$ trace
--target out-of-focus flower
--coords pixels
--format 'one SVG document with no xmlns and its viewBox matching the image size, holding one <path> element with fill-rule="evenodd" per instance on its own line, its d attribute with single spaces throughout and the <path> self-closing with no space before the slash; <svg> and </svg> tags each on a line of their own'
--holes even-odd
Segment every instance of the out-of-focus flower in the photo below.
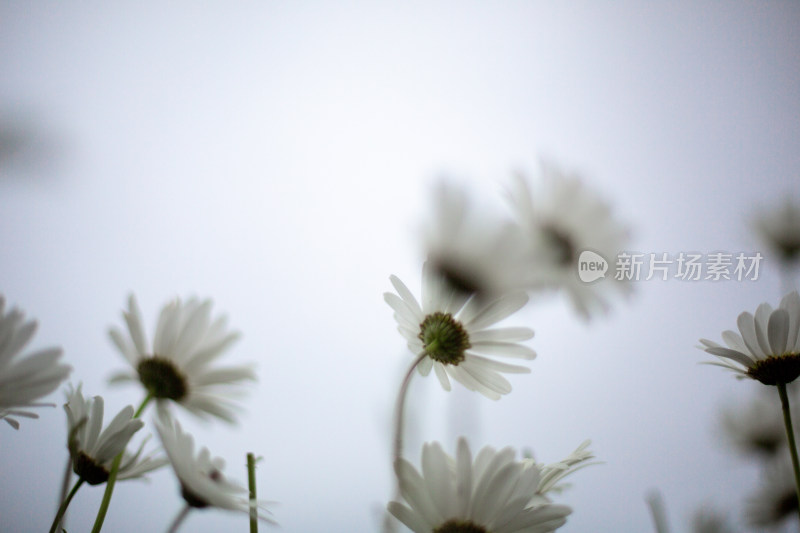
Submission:
<svg viewBox="0 0 800 533">
<path fill-rule="evenodd" d="M 480 299 L 492 300 L 509 291 L 520 290 L 525 267 L 521 234 L 516 226 L 500 219 L 479 212 L 469 203 L 466 191 L 442 180 L 438 185 L 435 195 L 436 204 L 433 222 L 426 226 L 424 233 L 425 246 L 428 264 L 455 290 L 467 296 L 474 294 Z"/>
<path fill-rule="evenodd" d="M 534 459 L 530 458 L 523 459 L 523 463 L 529 468 L 535 468 L 539 470 L 540 474 L 540 481 L 536 491 L 536 498 L 540 498 L 542 502 L 548 502 L 549 500 L 547 493 L 551 492 L 559 493 L 568 488 L 570 484 L 560 483 L 564 478 L 578 470 L 596 463 L 589 463 L 587 462 L 595 457 L 593 452 L 589 451 L 587 447 L 591 444 L 591 440 L 586 440 L 568 456 L 560 461 L 551 464 L 537 463 Z"/>
<path fill-rule="evenodd" d="M 68 377 L 72 367 L 58 362 L 63 352 L 60 348 L 49 348 L 38 351 L 21 358 L 17 356 L 34 335 L 37 325 L 35 321 L 24 321 L 24 314 L 15 308 L 6 312 L 4 296 L 0 296 L 0 417 L 17 430 L 20 424 L 14 417 L 38 418 L 37 414 L 24 408 L 55 405 L 36 401 L 52 392 Z"/>
<path fill-rule="evenodd" d="M 736 371 L 740 378 L 749 377 L 767 385 L 773 385 L 790 383 L 800 375 L 800 296 L 794 290 L 783 298 L 778 309 L 773 310 L 769 303 L 762 303 L 757 309 L 755 315 L 745 311 L 738 316 L 737 324 L 741 335 L 729 330 L 722 333 L 722 337 L 728 348 L 724 347 L 712 341 L 701 339 L 702 349 L 718 357 L 720 361 L 710 363 Z"/>
<path fill-rule="evenodd" d="M 463 438 L 458 440 L 456 458 L 451 458 L 437 442 L 425 444 L 422 451 L 421 474 L 405 458 L 395 461 L 395 471 L 399 481 L 400 491 L 405 503 L 393 501 L 388 504 L 388 511 L 415 533 L 482 533 L 551 532 L 563 525 L 571 511 L 570 507 L 547 503 L 531 504 L 540 483 L 540 469 L 527 467 L 523 462 L 514 461 L 515 453 L 510 447 L 497 451 L 490 447 L 484 447 L 473 461 L 467 441 Z"/>
<path fill-rule="evenodd" d="M 118 413 L 103 431 L 104 401 L 100 395 L 87 400 L 82 393 L 80 384 L 77 389 L 70 388 L 67 393 L 67 402 L 64 406 L 68 421 L 69 448 L 74 472 L 88 483 L 94 485 L 104 483 L 108 480 L 113 460 L 119 453 L 124 451 L 132 437 L 144 424 L 140 419 L 133 419 L 134 411 L 132 406 L 128 406 Z M 166 464 L 166 458 L 155 458 L 151 455 L 142 457 L 143 442 L 136 454 L 124 453 L 117 476 L 117 480 L 137 478 Z"/>
<path fill-rule="evenodd" d="M 479 392 L 489 398 L 497 399 L 511 391 L 510 383 L 498 372 L 515 373 L 531 372 L 527 367 L 507 364 L 485 357 L 481 354 L 533 359 L 536 352 L 519 342 L 532 338 L 534 332 L 527 328 L 515 327 L 489 329 L 490 326 L 506 318 L 524 306 L 529 298 L 522 292 L 508 293 L 491 302 L 456 291 L 427 262 L 423 268 L 422 306 L 403 283 L 395 276 L 389 277 L 397 293 L 384 293 L 385 300 L 394 310 L 399 332 L 406 338 L 409 348 L 414 354 L 427 356 L 416 366 L 422 375 L 428 375 L 433 368 L 443 388 L 450 391 L 450 378 L 460 382 L 468 389 Z"/>
<path fill-rule="evenodd" d="M 239 337 L 238 332 L 227 332 L 227 320 L 224 315 L 211 322 L 212 301 L 192 299 L 185 302 L 175 299 L 163 308 L 159 317 L 152 349 L 147 341 L 140 311 L 135 298 L 132 294 L 129 299 L 129 310 L 123 313 L 128 329 L 129 338 L 116 328 L 110 329 L 110 335 L 115 345 L 133 367 L 133 371 L 120 372 L 112 376 L 111 382 L 139 381 L 150 395 L 159 401 L 159 406 L 163 408 L 168 401 L 174 401 L 198 416 L 212 415 L 231 423 L 235 422 L 230 396 L 236 393 L 236 389 L 243 381 L 256 379 L 253 369 L 249 366 L 212 367 L 213 362 Z"/>
<path fill-rule="evenodd" d="M 792 263 L 800 257 L 800 205 L 787 198 L 781 207 L 764 210 L 754 218 L 753 225 L 758 235 L 767 247 L 782 260 L 787 263 Z"/>
<path fill-rule="evenodd" d="M 189 434 L 184 432 L 178 422 L 172 419 L 168 413 L 164 413 L 156 424 L 157 431 L 181 487 L 181 493 L 188 506 L 195 508 L 214 507 L 234 511 L 249 513 L 251 508 L 247 489 L 226 479 L 222 472 L 224 468 L 224 460 L 217 457 L 211 457 L 209 450 L 203 446 L 195 455 L 194 438 Z M 267 511 L 261 502 L 258 506 L 259 519 L 275 524 L 273 520 L 267 516 Z"/>
<path fill-rule="evenodd" d="M 587 188 L 578 176 L 565 173 L 550 165 L 542 164 L 542 179 L 536 188 L 532 188 L 525 177 L 518 174 L 509 195 L 517 220 L 526 243 L 527 263 L 525 285 L 532 290 L 564 290 L 581 316 L 588 319 L 593 313 L 607 311 L 609 296 L 615 292 L 626 294 L 630 291 L 630 284 L 615 275 L 616 258 L 628 241 L 629 231 L 613 218 L 610 207 L 593 191 Z M 591 282 L 582 281 L 579 276 L 579 260 L 583 251 L 590 251 L 600 255 L 608 264 L 609 273 L 602 279 Z"/>
<path fill-rule="evenodd" d="M 745 519 L 751 526 L 758 527 L 776 528 L 791 516 L 796 519 L 798 510 L 798 499 L 791 460 L 787 448 L 786 452 L 775 457 L 765 470 L 761 488 L 748 499 L 745 509 Z"/>
<path fill-rule="evenodd" d="M 733 533 L 733 530 L 726 516 L 715 509 L 707 506 L 703 506 L 692 515 L 691 529 L 692 533 Z"/>
<path fill-rule="evenodd" d="M 757 394 L 742 405 L 729 406 L 721 415 L 722 428 L 726 436 L 739 451 L 745 454 L 758 456 L 765 459 L 772 457 L 786 447 L 787 441 L 782 411 L 778 408 L 779 402 L 772 391 L 762 387 Z M 800 418 L 795 410 L 792 414 L 794 427 L 800 427 Z M 798 396 L 795 387 L 788 392 L 795 400 Z"/>
</svg>

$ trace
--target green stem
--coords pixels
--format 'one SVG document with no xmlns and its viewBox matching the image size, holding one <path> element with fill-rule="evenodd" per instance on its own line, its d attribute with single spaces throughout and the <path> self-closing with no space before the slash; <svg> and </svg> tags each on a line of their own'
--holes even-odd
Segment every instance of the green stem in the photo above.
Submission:
<svg viewBox="0 0 800 533">
<path fill-rule="evenodd" d="M 60 506 L 49 531 L 49 533 L 55 533 L 64 516 L 65 513 L 72 499 L 77 492 L 80 487 L 84 482 L 84 478 L 79 478 L 67 496 L 63 501 Z"/>
<path fill-rule="evenodd" d="M 91 533 L 99 533 L 102 527 L 111 499 L 120 465 L 124 454 L 124 450 L 115 457 L 112 464 L 102 501 Z M 148 393 L 134 414 L 133 419 L 139 418 L 145 408 L 152 398 L 152 393 Z"/>
<path fill-rule="evenodd" d="M 426 351 L 422 351 L 409 368 L 403 379 L 398 395 L 395 408 L 395 422 L 393 448 L 393 459 L 392 463 L 393 467 L 402 456 L 403 442 L 405 400 L 410 382 L 414 372 L 417 367 L 427 356 Z M 390 513 L 385 512 L 382 530 L 385 533 L 393 533 L 396 529 L 396 524 L 393 517 Z M 399 499 L 400 492 L 399 481 L 395 483 L 394 496 L 395 500 Z"/>
<path fill-rule="evenodd" d="M 256 461 L 253 453 L 248 453 L 247 456 L 248 483 L 250 506 L 249 514 L 250 520 L 250 533 L 258 533 L 258 517 L 256 503 L 256 488 L 255 465 Z"/>
<path fill-rule="evenodd" d="M 800 501 L 800 464 L 798 461 L 798 455 L 792 423 L 788 396 L 786 390 L 786 384 L 779 382 L 777 386 L 782 405 L 783 415 L 789 446 L 793 467 L 798 501 Z M 798 513 L 800 513 L 800 504 L 798 507 Z"/>
</svg>

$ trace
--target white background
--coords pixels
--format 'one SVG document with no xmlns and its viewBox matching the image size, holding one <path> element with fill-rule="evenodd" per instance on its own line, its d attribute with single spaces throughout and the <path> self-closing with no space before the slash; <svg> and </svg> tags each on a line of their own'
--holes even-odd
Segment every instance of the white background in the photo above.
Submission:
<svg viewBox="0 0 800 533">
<path fill-rule="evenodd" d="M 597 2 L 225 3 L 1 3 L 0 8 L 0 125 L 5 145 L 0 162 L 0 292 L 41 324 L 31 348 L 60 345 L 87 393 L 104 395 L 110 412 L 142 400 L 138 387 L 109 388 L 105 379 L 126 364 L 107 338 L 131 291 L 138 295 L 151 339 L 159 307 L 173 296 L 211 297 L 244 337 L 225 358 L 232 363 L 257 361 L 260 382 L 251 388 L 238 427 L 198 422 L 182 411 L 178 416 L 199 442 L 227 460 L 229 477 L 245 482 L 244 453 L 260 454 L 259 496 L 281 502 L 273 511 L 284 532 L 374 531 L 391 491 L 389 416 L 402 371 L 412 360 L 381 297 L 393 272 L 418 293 L 422 255 L 418 231 L 430 208 L 431 187 L 442 173 L 464 181 L 489 204 L 503 205 L 500 192 L 516 168 L 535 174 L 542 155 L 583 173 L 633 228 L 632 250 L 661 253 L 765 250 L 749 230 L 748 217 L 791 193 L 800 198 L 800 6 L 792 2 Z M 740 519 L 743 498 L 758 485 L 757 472 L 726 448 L 717 423 L 722 405 L 743 403 L 755 388 L 716 368 L 696 364 L 711 357 L 694 348 L 701 337 L 717 340 L 741 312 L 780 298 L 779 270 L 768 257 L 757 282 L 640 281 L 630 302 L 616 301 L 612 315 L 585 324 L 560 297 L 537 300 L 515 319 L 536 329 L 531 375 L 512 376 L 513 392 L 496 403 L 460 390 L 446 394 L 435 379 L 416 378 L 407 456 L 417 463 L 421 442 L 438 439 L 453 454 L 457 434 L 467 432 L 474 450 L 485 444 L 532 448 L 539 460 L 555 462 L 588 437 L 602 464 L 577 473 L 562 501 L 575 509 L 563 531 L 652 531 L 644 495 L 656 488 L 664 495 L 674 532 L 686 530 L 693 509 L 710 501 Z M 63 394 L 48 398 L 60 407 L 39 409 L 41 420 L 23 420 L 20 432 L 0 426 L 0 530 L 41 531 L 50 526 L 67 451 Z M 150 480 L 118 484 L 104 531 L 164 531 L 182 504 L 172 472 L 165 468 Z M 89 531 L 103 490 L 86 486 L 75 497 L 66 527 L 70 532 Z M 190 514 L 184 531 L 247 530 L 244 516 L 214 510 Z"/>
</svg>

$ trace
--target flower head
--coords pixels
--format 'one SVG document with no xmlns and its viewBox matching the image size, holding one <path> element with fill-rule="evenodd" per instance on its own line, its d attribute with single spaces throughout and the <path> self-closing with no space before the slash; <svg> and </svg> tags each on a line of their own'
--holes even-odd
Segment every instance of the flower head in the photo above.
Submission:
<svg viewBox="0 0 800 533">
<path fill-rule="evenodd" d="M 38 418 L 38 414 L 20 408 L 54 405 L 35 401 L 53 392 L 67 377 L 72 370 L 70 366 L 57 362 L 62 354 L 61 348 L 51 348 L 38 351 L 23 358 L 16 357 L 34 335 L 37 325 L 33 320 L 25 322 L 23 314 L 16 309 L 5 311 L 5 299 L 0 295 L 0 417 L 17 430 L 20 424 L 13 416 Z"/>
<path fill-rule="evenodd" d="M 452 459 L 437 442 L 425 444 L 422 451 L 422 470 L 420 474 L 406 459 L 399 459 L 394 463 L 401 494 L 406 503 L 393 501 L 388 504 L 388 511 L 415 533 L 483 533 L 546 532 L 553 531 L 565 523 L 571 510 L 568 506 L 550 504 L 535 499 L 541 478 L 539 470 L 514 460 L 515 452 L 510 447 L 497 451 L 490 447 L 483 448 L 473 460 L 467 441 L 462 437 L 458 442 L 456 457 Z"/>
<path fill-rule="evenodd" d="M 203 446 L 195 456 L 194 438 L 189 434 L 184 432 L 178 422 L 165 413 L 156 424 L 157 431 L 181 487 L 181 495 L 189 506 L 197 509 L 211 507 L 249 513 L 251 506 L 247 496 L 247 489 L 227 479 L 222 472 L 225 464 L 223 459 L 211 456 L 209 450 Z M 259 518 L 270 523 L 275 523 L 265 514 L 267 511 L 260 506 Z"/>
<path fill-rule="evenodd" d="M 607 275 L 602 281 L 587 284 L 578 277 L 581 252 L 589 250 L 598 254 L 611 264 L 628 240 L 628 230 L 613 219 L 610 207 L 597 195 L 583 184 L 579 177 L 563 173 L 554 167 L 542 164 L 543 178 L 539 189 L 534 191 L 522 175 L 517 175 L 515 186 L 509 195 L 521 231 L 527 244 L 527 259 L 528 263 L 526 285 L 533 290 L 565 290 L 580 315 L 587 319 L 594 311 L 607 311 L 609 292 L 627 293 L 630 289 L 629 284 Z"/>
<path fill-rule="evenodd" d="M 784 262 L 791 263 L 800 258 L 800 205 L 794 204 L 788 197 L 784 204 L 776 209 L 765 210 L 754 218 L 753 225 L 762 241 Z"/>
<path fill-rule="evenodd" d="M 711 341 L 701 338 L 701 349 L 718 357 L 720 362 L 709 363 L 735 370 L 742 378 L 749 377 L 767 385 L 773 385 L 790 383 L 800 375 L 800 296 L 794 290 L 783 298 L 778 309 L 774 309 L 767 303 L 763 303 L 757 308 L 755 316 L 746 311 L 739 315 L 737 323 L 740 334 L 729 330 L 722 333 L 722 337 L 728 348 Z"/>
<path fill-rule="evenodd" d="M 415 298 L 403 282 L 393 275 L 390 279 L 397 293 L 384 293 L 385 300 L 394 310 L 399 332 L 406 338 L 409 348 L 414 354 L 425 355 L 417 367 L 421 375 L 427 375 L 433 368 L 443 388 L 450 391 L 450 378 L 457 380 L 470 390 L 478 391 L 493 400 L 511 391 L 510 383 L 498 372 L 527 373 L 529 368 L 496 361 L 478 354 L 506 356 L 533 360 L 536 352 L 519 342 L 532 338 L 534 332 L 527 328 L 488 328 L 524 307 L 528 299 L 524 292 L 507 293 L 488 303 L 476 295 L 468 296 L 455 289 L 426 262 L 423 271 L 422 306 Z"/>
<path fill-rule="evenodd" d="M 235 421 L 230 400 L 219 393 L 246 380 L 255 380 L 255 374 L 250 366 L 212 367 L 213 362 L 240 336 L 237 332 L 227 332 L 227 319 L 223 316 L 211 322 L 211 301 L 191 299 L 185 302 L 177 299 L 167 304 L 160 313 L 152 347 L 147 343 L 142 317 L 135 298 L 132 294 L 129 299 L 129 310 L 123 314 L 128 328 L 129 338 L 116 328 L 110 330 L 111 339 L 133 367 L 133 372 L 119 372 L 112 377 L 112 382 L 127 381 L 139 381 L 151 396 L 158 400 L 161 407 L 170 400 L 176 402 L 198 416 L 212 415 L 230 422 Z"/>
<path fill-rule="evenodd" d="M 91 485 L 107 482 L 113 460 L 119 453 L 124 452 L 133 435 L 145 425 L 140 419 L 133 419 L 134 411 L 132 406 L 128 406 L 118 413 L 103 431 L 104 401 L 100 395 L 87 400 L 82 393 L 80 384 L 76 390 L 71 387 L 67 392 L 67 402 L 64 406 L 68 421 L 69 448 L 75 473 Z M 136 454 L 124 454 L 117 476 L 118 480 L 137 478 L 166 464 L 166 458 L 155 458 L 151 455 L 141 457 L 144 441 Z"/>
<path fill-rule="evenodd" d="M 425 229 L 425 246 L 428 263 L 453 289 L 467 296 L 474 294 L 483 299 L 493 299 L 510 290 L 519 290 L 525 267 L 523 260 L 521 235 L 516 226 L 477 211 L 469 202 L 465 191 L 443 181 L 438 185 L 436 192 L 435 219 Z"/>
</svg>

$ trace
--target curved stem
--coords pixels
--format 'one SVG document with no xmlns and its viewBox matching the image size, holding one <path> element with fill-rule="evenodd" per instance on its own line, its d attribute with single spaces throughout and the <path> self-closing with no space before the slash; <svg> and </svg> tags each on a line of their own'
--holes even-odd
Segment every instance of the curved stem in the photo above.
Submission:
<svg viewBox="0 0 800 533">
<path fill-rule="evenodd" d="M 51 527 L 48 533 L 55 533 L 57 530 L 72 499 L 84 482 L 84 478 L 79 478 L 67 496 L 62 502 L 55 517 Z"/>
<path fill-rule="evenodd" d="M 109 506 L 120 465 L 124 454 L 124 450 L 115 457 L 112 464 L 102 501 L 91 533 L 99 533 L 102 527 Z M 139 418 L 142 413 L 152 398 L 152 394 L 148 392 L 147 396 L 143 400 L 134 414 L 133 419 Z"/>
<path fill-rule="evenodd" d="M 168 530 L 168 533 L 173 533 L 177 532 L 178 528 L 183 521 L 186 517 L 191 509 L 191 505 L 186 504 L 176 517 Z"/>
<path fill-rule="evenodd" d="M 255 465 L 256 461 L 253 453 L 247 453 L 247 460 L 248 480 L 250 507 L 249 511 L 250 527 L 250 533 L 258 533 L 258 517 L 256 503 L 256 488 Z"/>
<path fill-rule="evenodd" d="M 393 467 L 402 456 L 404 424 L 404 420 L 405 400 L 410 382 L 414 372 L 417 367 L 427 355 L 423 350 L 417 357 L 409 368 L 405 375 L 400 388 L 396 402 L 395 411 L 395 417 L 392 462 Z M 382 531 L 385 533 L 393 533 L 396 529 L 396 523 L 389 512 L 385 511 Z M 395 486 L 393 499 L 398 499 L 400 493 L 399 482 L 395 482 Z"/>
<path fill-rule="evenodd" d="M 417 357 L 408 370 L 401 385 L 396 404 L 395 413 L 395 428 L 393 452 L 393 464 L 402 457 L 403 436 L 404 422 L 405 399 L 407 394 L 409 384 L 414 371 L 417 367 L 427 355 L 424 351 Z"/>
<path fill-rule="evenodd" d="M 793 467 L 796 487 L 796 493 L 799 501 L 800 499 L 800 465 L 798 461 L 798 454 L 792 424 L 789 402 L 785 383 L 778 383 L 777 386 L 782 406 L 784 422 L 786 430 Z M 800 513 L 800 506 L 798 506 L 798 513 Z"/>
</svg>

